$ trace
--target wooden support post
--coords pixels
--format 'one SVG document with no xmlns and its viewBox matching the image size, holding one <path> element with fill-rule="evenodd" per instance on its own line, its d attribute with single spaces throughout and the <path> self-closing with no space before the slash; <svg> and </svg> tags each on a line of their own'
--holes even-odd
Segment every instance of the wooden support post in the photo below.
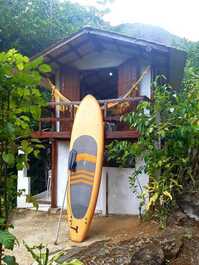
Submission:
<svg viewBox="0 0 199 265">
<path fill-rule="evenodd" d="M 72 105 L 71 110 L 71 117 L 72 121 L 74 121 L 75 113 L 75 109 L 74 105 Z"/>
<path fill-rule="evenodd" d="M 106 172 L 106 209 L 105 216 L 108 217 L 109 215 L 109 211 L 108 207 L 109 209 L 108 205 L 109 207 L 108 202 L 108 198 L 109 196 L 108 195 L 109 191 L 108 193 L 109 189 L 108 185 L 109 187 L 108 183 L 109 185 L 108 177 L 108 172 Z"/>
<path fill-rule="evenodd" d="M 51 147 L 51 168 L 52 172 L 51 183 L 51 208 L 56 208 L 57 206 L 57 141 L 55 140 L 53 140 Z"/>
<path fill-rule="evenodd" d="M 104 106 L 104 121 L 106 121 L 107 115 L 107 103 L 105 101 Z"/>
</svg>

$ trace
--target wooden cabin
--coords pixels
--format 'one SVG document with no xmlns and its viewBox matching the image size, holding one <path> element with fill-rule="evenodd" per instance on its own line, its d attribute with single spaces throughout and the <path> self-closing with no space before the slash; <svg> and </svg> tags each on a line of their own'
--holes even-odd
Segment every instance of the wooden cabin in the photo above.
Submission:
<svg viewBox="0 0 199 265">
<path fill-rule="evenodd" d="M 179 87 L 183 74 L 185 62 L 185 54 L 183 51 L 146 40 L 138 39 L 107 31 L 87 27 L 50 47 L 34 57 L 43 56 L 46 63 L 50 64 L 52 68 L 52 72 L 49 77 L 61 94 L 73 102 L 67 103 L 59 102 L 59 99 L 52 98 L 48 111 L 42 118 L 38 127 L 38 131 L 33 132 L 33 137 L 49 142 L 50 146 L 51 160 L 50 172 L 48 183 L 50 188 L 48 200 L 42 202 L 42 194 L 45 195 L 46 190 L 38 196 L 43 204 L 53 208 L 61 206 L 63 198 L 65 186 L 67 181 L 67 162 L 69 147 L 70 135 L 75 113 L 74 105 L 78 104 L 85 95 L 90 94 L 94 95 L 104 109 L 105 135 L 106 144 L 115 139 L 121 140 L 126 139 L 132 141 L 136 141 L 139 135 L 136 130 L 128 128 L 127 125 L 120 121 L 121 113 L 107 108 L 107 104 L 111 102 L 116 102 L 127 101 L 130 107 L 127 111 L 136 111 L 136 105 L 142 100 L 150 99 L 153 93 L 151 86 L 152 82 L 156 76 L 162 74 L 167 77 L 168 82 L 175 87 Z M 128 178 L 133 169 L 127 168 L 110 167 L 106 162 L 103 169 L 101 186 L 96 210 L 101 213 L 136 214 L 138 213 L 138 200 L 132 193 L 129 187 Z M 28 177 L 22 178 L 26 172 L 20 171 L 18 181 L 18 188 L 25 188 L 27 193 L 29 193 L 30 181 Z M 148 69 L 132 94 L 130 98 L 124 99 L 124 96 L 132 86 L 142 75 L 146 69 Z M 18 207 L 28 206 L 23 197 L 18 199 Z M 142 186 L 148 182 L 148 177 L 143 173 L 140 179 Z M 65 107 L 65 111 L 60 111 L 60 105 Z M 143 163 L 141 160 L 135 163 Z"/>
</svg>

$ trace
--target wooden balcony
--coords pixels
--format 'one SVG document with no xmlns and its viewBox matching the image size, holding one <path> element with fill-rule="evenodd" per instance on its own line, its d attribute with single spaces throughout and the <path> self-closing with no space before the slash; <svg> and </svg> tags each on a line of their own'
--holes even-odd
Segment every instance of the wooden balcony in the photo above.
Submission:
<svg viewBox="0 0 199 265">
<path fill-rule="evenodd" d="M 136 111 L 136 107 L 140 101 L 149 100 L 147 97 L 134 97 L 136 98 L 103 100 L 99 100 L 100 105 L 102 106 L 104 118 L 105 126 L 105 140 L 110 141 L 116 139 L 120 140 L 125 139 L 135 141 L 139 137 L 139 133 L 134 129 L 130 129 L 125 123 L 121 121 L 121 117 L 127 112 Z M 75 115 L 75 110 L 74 106 L 80 104 L 80 102 L 71 102 L 67 103 L 59 102 L 49 102 L 48 117 L 42 117 L 39 123 L 38 130 L 33 132 L 32 135 L 33 138 L 43 139 L 47 139 L 54 140 L 52 139 L 63 140 L 70 140 L 71 132 L 74 119 Z M 123 103 L 128 101 L 128 106 L 124 112 L 124 110 L 120 111 L 116 110 L 111 112 L 108 108 L 108 103 Z M 62 106 L 68 109 L 62 112 L 57 110 Z"/>
</svg>

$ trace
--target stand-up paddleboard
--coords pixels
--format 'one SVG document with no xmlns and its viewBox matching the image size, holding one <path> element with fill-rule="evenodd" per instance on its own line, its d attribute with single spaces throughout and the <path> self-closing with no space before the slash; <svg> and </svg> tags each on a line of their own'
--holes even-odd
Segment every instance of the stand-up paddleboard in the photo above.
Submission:
<svg viewBox="0 0 199 265">
<path fill-rule="evenodd" d="M 85 238 L 89 229 L 94 213 L 98 196 L 101 178 L 101 173 L 103 161 L 104 141 L 104 127 L 102 113 L 99 105 L 96 99 L 92 96 L 88 94 L 82 101 L 77 111 L 74 122 L 72 132 L 70 145 L 69 164 L 70 175 L 69 178 L 67 198 L 67 213 L 68 217 L 70 240 L 77 242 L 82 242 Z"/>
</svg>

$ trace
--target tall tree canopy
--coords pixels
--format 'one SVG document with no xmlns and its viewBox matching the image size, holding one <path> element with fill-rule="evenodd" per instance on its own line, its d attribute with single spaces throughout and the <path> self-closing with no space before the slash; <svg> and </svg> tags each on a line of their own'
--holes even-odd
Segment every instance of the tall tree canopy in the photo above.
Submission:
<svg viewBox="0 0 199 265">
<path fill-rule="evenodd" d="M 80 29 L 83 26 L 88 25 L 98 27 L 105 27 L 109 26 L 102 19 L 103 15 L 107 10 L 104 8 L 83 7 L 66 0 L 65 1 L 55 0 L 0 0 L 0 50 L 6 50 L 10 48 L 14 48 L 26 55 L 31 56 L 44 49 L 53 43 L 65 37 L 69 34 Z"/>
</svg>

